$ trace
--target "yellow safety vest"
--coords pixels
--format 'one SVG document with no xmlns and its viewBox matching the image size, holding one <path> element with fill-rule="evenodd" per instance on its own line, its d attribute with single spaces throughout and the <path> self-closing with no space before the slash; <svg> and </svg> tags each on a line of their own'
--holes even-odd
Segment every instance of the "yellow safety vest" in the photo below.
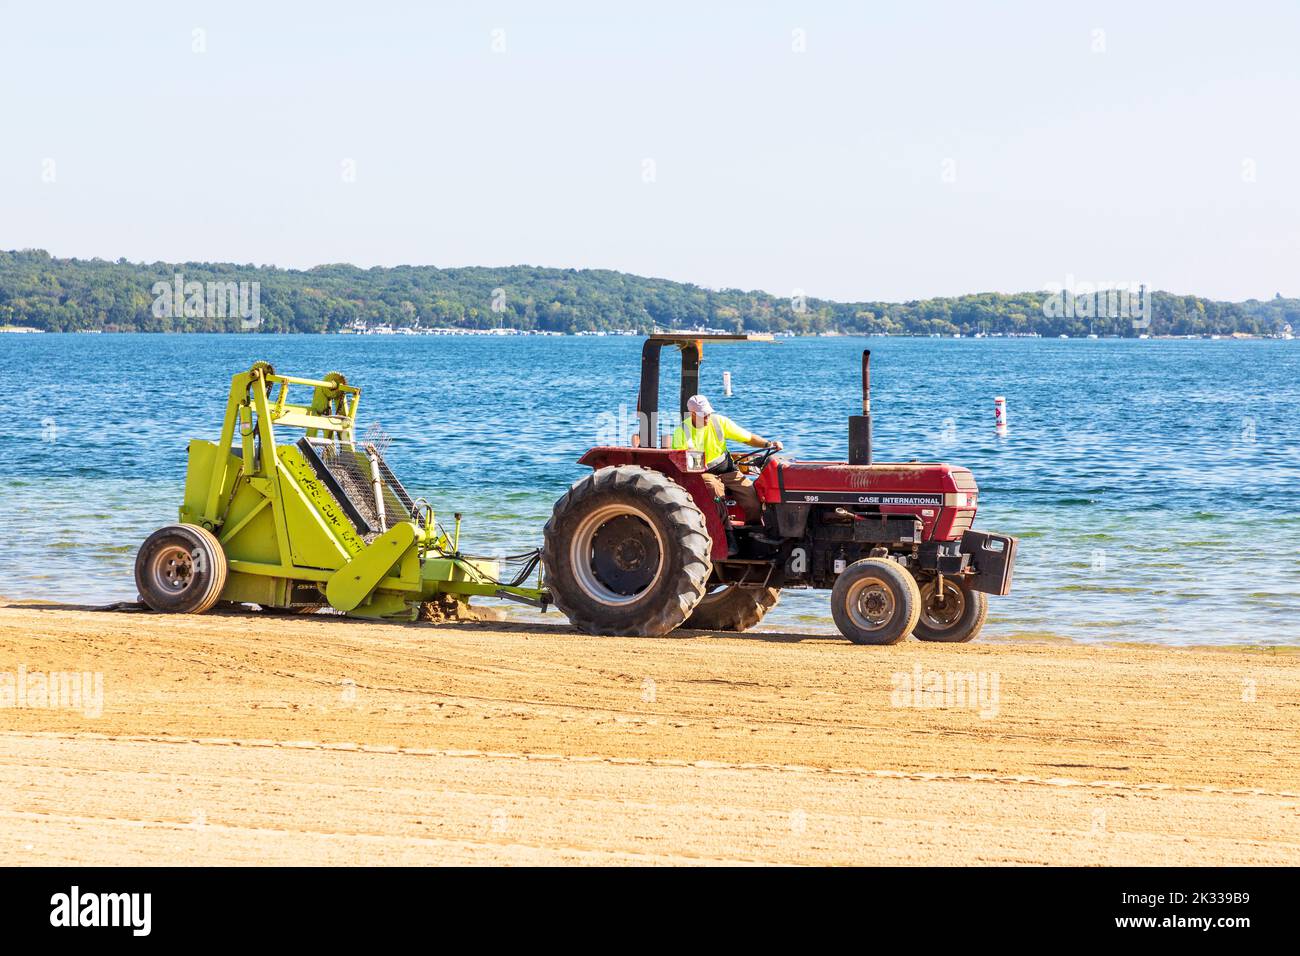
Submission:
<svg viewBox="0 0 1300 956">
<path fill-rule="evenodd" d="M 690 415 L 685 416 L 682 424 L 673 432 L 672 445 L 673 449 L 689 449 L 701 451 L 708 466 L 717 465 L 727 453 L 726 439 L 742 442 L 747 442 L 752 439 L 752 434 L 741 428 L 725 416 L 713 414 L 703 427 L 696 428 Z"/>
</svg>

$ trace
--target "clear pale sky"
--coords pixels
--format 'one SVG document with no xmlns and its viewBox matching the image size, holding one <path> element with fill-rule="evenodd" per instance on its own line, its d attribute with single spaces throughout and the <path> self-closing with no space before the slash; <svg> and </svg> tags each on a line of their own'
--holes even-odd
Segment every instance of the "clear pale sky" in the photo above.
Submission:
<svg viewBox="0 0 1300 956">
<path fill-rule="evenodd" d="M 1040 289 L 1053 282 L 1123 280 L 1228 299 L 1300 294 L 1300 4 L 1292 3 L 467 3 L 0 3 L 0 248 L 46 247 L 54 256 L 252 262 L 301 268 L 322 263 L 601 267 L 710 285 L 856 300 Z"/>
</svg>

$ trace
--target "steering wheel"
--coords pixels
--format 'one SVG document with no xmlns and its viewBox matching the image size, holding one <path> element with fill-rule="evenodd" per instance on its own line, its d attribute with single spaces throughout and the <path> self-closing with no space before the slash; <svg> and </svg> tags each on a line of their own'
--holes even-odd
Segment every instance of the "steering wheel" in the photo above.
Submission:
<svg viewBox="0 0 1300 956">
<path fill-rule="evenodd" d="M 760 471 L 777 452 L 777 448 L 769 446 L 750 452 L 738 454 L 733 454 L 732 459 L 734 464 L 741 470 L 749 470 Z"/>
</svg>

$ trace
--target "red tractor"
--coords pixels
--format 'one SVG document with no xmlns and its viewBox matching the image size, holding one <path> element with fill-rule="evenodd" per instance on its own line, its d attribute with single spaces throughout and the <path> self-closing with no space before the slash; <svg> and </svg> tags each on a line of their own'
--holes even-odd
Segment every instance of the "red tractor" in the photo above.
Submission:
<svg viewBox="0 0 1300 956">
<path fill-rule="evenodd" d="M 972 529 L 979 490 L 969 469 L 939 463 L 872 463 L 869 351 L 862 352 L 862 414 L 849 417 L 849 462 L 791 460 L 766 449 L 732 457 L 749 474 L 763 506 L 760 523 L 747 523 L 734 501 L 716 499 L 702 477 L 706 465 L 700 452 L 660 447 L 658 403 L 660 353 L 668 344 L 679 348 L 682 360 L 680 421 L 689 397 L 697 393 L 704 342 L 768 339 L 766 335 L 655 334 L 644 343 L 638 409 L 639 433 L 631 446 L 592 447 L 578 462 L 594 468 L 557 502 L 544 533 L 543 562 L 553 602 L 579 629 L 597 634 L 658 636 L 680 627 L 742 631 L 757 624 L 786 588 L 830 588 L 833 619 L 844 636 L 858 644 L 893 644 L 912 634 L 927 641 L 966 642 L 977 636 L 987 616 L 987 594 L 1009 593 L 1017 539 Z"/>
</svg>

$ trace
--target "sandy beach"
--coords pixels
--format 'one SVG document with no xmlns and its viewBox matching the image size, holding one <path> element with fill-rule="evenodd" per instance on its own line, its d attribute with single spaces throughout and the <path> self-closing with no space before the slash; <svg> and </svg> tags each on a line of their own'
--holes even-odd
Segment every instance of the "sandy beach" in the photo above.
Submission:
<svg viewBox="0 0 1300 956">
<path fill-rule="evenodd" d="M 1030 642 L 864 648 L 831 638 L 769 633 L 724 637 L 694 631 L 659 639 L 592 638 L 555 627 L 514 624 L 394 625 L 233 612 L 193 617 L 94 611 L 8 600 L 0 609 L 0 864 L 558 864 L 1300 864 L 1300 656 L 1282 651 Z M 81 696 L 51 702 L 49 687 L 75 671 Z"/>
</svg>

